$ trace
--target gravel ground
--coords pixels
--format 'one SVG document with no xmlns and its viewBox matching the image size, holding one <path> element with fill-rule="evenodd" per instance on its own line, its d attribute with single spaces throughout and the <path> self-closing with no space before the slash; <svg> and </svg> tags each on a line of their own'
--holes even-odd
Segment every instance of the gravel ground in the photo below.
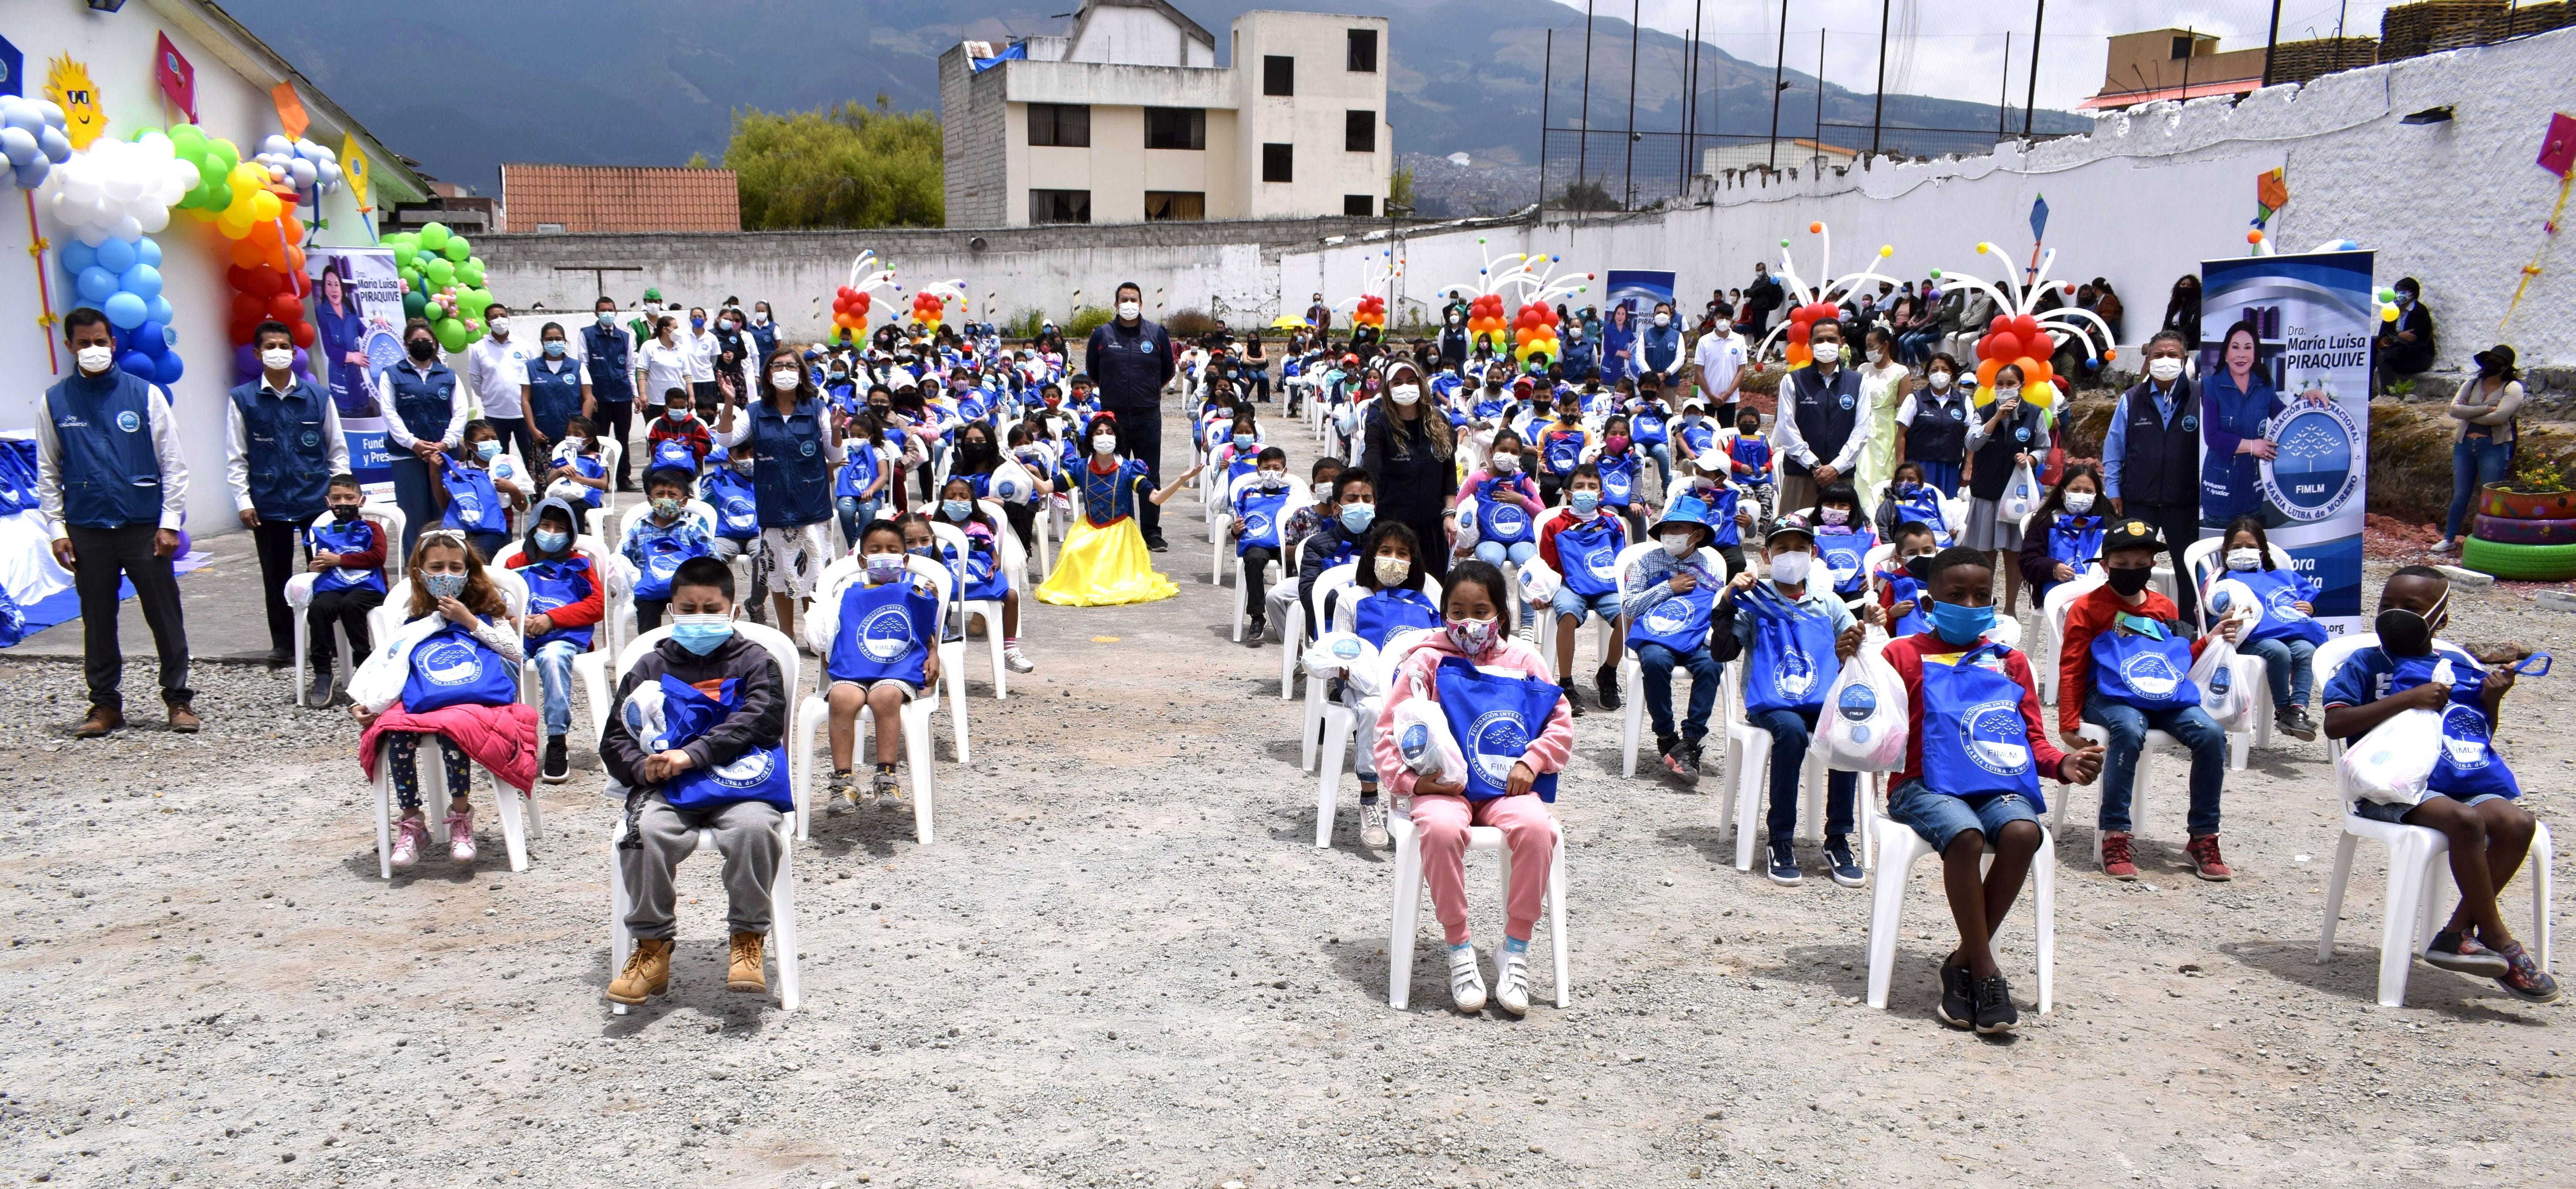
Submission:
<svg viewBox="0 0 2576 1189">
<path fill-rule="evenodd" d="M 1617 716 L 1589 715 L 1558 811 L 1571 837 L 1572 1004 L 1557 1010 L 1544 936 L 1533 953 L 1540 1003 L 1525 1020 L 1452 1014 L 1427 910 L 1406 1012 L 1386 1007 L 1387 855 L 1360 849 L 1349 795 L 1333 850 L 1312 848 L 1312 781 L 1298 775 L 1291 705 L 1276 699 L 1276 652 L 1225 643 L 1226 590 L 1207 586 L 1183 496 L 1165 562 L 1183 597 L 1144 608 L 1032 611 L 1026 639 L 1041 668 L 992 702 L 975 659 L 974 765 L 941 762 L 940 843 L 916 847 L 906 814 L 822 818 L 798 853 L 805 1006 L 722 991 L 721 893 L 711 859 L 688 864 L 673 994 L 622 1018 L 606 1012 L 604 845 L 610 817 L 590 758 L 571 784 L 542 788 L 547 824 L 529 872 L 510 873 L 484 794 L 484 857 L 468 872 L 434 859 L 388 883 L 376 878 L 371 819 L 344 716 L 292 708 L 284 675 L 201 666 L 204 735 L 168 735 L 144 699 L 138 726 L 99 743 L 66 739 L 82 707 L 75 665 L 0 665 L 0 840 L 10 947 L 0 959 L 0 1177 L 76 1184 L 379 1185 L 434 1183 L 1022 1186 L 1841 1184 L 2547 1184 L 2571 1140 L 2564 1008 L 2521 1005 L 2490 984 L 2418 966 L 2408 1009 L 2374 1007 L 2380 856 L 2364 849 L 2338 960 L 2312 961 L 2337 808 L 2320 746 L 2283 741 L 2229 781 L 2229 885 L 2193 880 L 2180 853 L 2181 775 L 2168 765 L 2140 837 L 2141 881 L 2118 885 L 2089 870 L 2089 791 L 2059 838 L 2057 1010 L 2035 1014 L 2027 896 L 2005 931 L 2003 962 L 2026 1012 L 2016 1037 L 1981 1041 L 1933 1021 L 1934 966 L 1950 932 L 1932 866 L 1914 872 L 1889 1011 L 1864 1007 L 1866 893 L 1812 878 L 1792 890 L 1735 871 L 1720 798 L 1617 775 Z M 2525 681 L 2499 736 L 2543 817 L 2562 817 L 2574 721 L 2563 681 Z M 2509 593 L 2461 592 L 2452 636 L 2576 650 L 2576 620 Z M 1491 859 L 1470 864 L 1480 945 L 1499 936 Z"/>
</svg>

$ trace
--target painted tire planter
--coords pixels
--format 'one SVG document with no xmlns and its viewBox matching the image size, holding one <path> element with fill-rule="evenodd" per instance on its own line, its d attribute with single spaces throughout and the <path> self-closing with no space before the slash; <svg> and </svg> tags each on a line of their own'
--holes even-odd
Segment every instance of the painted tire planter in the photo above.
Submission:
<svg viewBox="0 0 2576 1189">
<path fill-rule="evenodd" d="M 2477 511 L 2484 516 L 2515 520 L 2551 520 L 2576 519 L 2576 492 L 2518 493 L 2505 490 L 2502 485 L 2491 484 L 2483 488 Z"/>
<path fill-rule="evenodd" d="M 2479 514 L 2474 520 L 2473 537 L 2498 544 L 2546 546 L 2555 545 L 2576 545 L 2576 519 L 2510 519 Z"/>
<path fill-rule="evenodd" d="M 2563 581 L 2576 577 L 2576 545 L 2518 545 L 2497 543 L 2472 536 L 2464 543 L 2461 563 L 2464 567 L 2489 574 L 2500 579 L 2523 581 Z"/>
</svg>

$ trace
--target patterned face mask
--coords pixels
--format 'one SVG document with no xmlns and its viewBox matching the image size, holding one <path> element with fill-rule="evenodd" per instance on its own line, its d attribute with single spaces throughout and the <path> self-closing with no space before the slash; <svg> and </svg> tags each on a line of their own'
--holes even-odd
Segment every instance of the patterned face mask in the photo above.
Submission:
<svg viewBox="0 0 2576 1189">
<path fill-rule="evenodd" d="M 1499 621 L 1495 619 L 1453 619 L 1446 621 L 1446 630 L 1451 640 L 1463 654 L 1470 657 L 1481 656 L 1495 644 L 1499 633 Z"/>
</svg>

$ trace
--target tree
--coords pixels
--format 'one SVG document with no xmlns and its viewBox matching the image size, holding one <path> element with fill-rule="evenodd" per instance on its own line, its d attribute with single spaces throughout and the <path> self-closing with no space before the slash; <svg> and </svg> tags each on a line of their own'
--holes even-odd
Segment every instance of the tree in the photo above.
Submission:
<svg viewBox="0 0 2576 1189">
<path fill-rule="evenodd" d="M 1586 178 L 1569 183 L 1556 202 L 1563 209 L 1581 211 L 1613 211 L 1621 208 L 1618 200 L 1611 196 L 1600 182 Z"/>
<path fill-rule="evenodd" d="M 1411 166 L 1399 165 L 1391 172 L 1386 202 L 1391 215 L 1396 208 L 1402 208 L 1408 215 L 1416 205 L 1415 174 Z"/>
<path fill-rule="evenodd" d="M 887 95 L 879 94 L 873 106 L 849 99 L 833 107 L 780 114 L 749 108 L 735 112 L 723 164 L 736 172 L 743 226 L 747 229 L 786 229 L 824 227 L 939 226 L 944 224 L 942 129 L 934 112 L 895 112 Z"/>
</svg>

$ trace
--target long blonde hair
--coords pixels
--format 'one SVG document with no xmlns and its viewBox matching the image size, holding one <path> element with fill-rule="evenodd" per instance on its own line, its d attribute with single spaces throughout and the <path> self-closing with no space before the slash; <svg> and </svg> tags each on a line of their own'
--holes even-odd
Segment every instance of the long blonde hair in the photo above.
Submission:
<svg viewBox="0 0 2576 1189">
<path fill-rule="evenodd" d="M 455 549 L 462 552 L 466 560 L 467 583 L 459 599 L 471 612 L 488 617 L 506 613 L 507 603 L 486 572 L 484 559 L 461 531 L 440 528 L 427 530 L 419 535 L 405 567 L 412 580 L 406 619 L 419 619 L 437 610 L 437 601 L 421 579 L 421 568 L 426 552 L 433 547 Z"/>
</svg>

